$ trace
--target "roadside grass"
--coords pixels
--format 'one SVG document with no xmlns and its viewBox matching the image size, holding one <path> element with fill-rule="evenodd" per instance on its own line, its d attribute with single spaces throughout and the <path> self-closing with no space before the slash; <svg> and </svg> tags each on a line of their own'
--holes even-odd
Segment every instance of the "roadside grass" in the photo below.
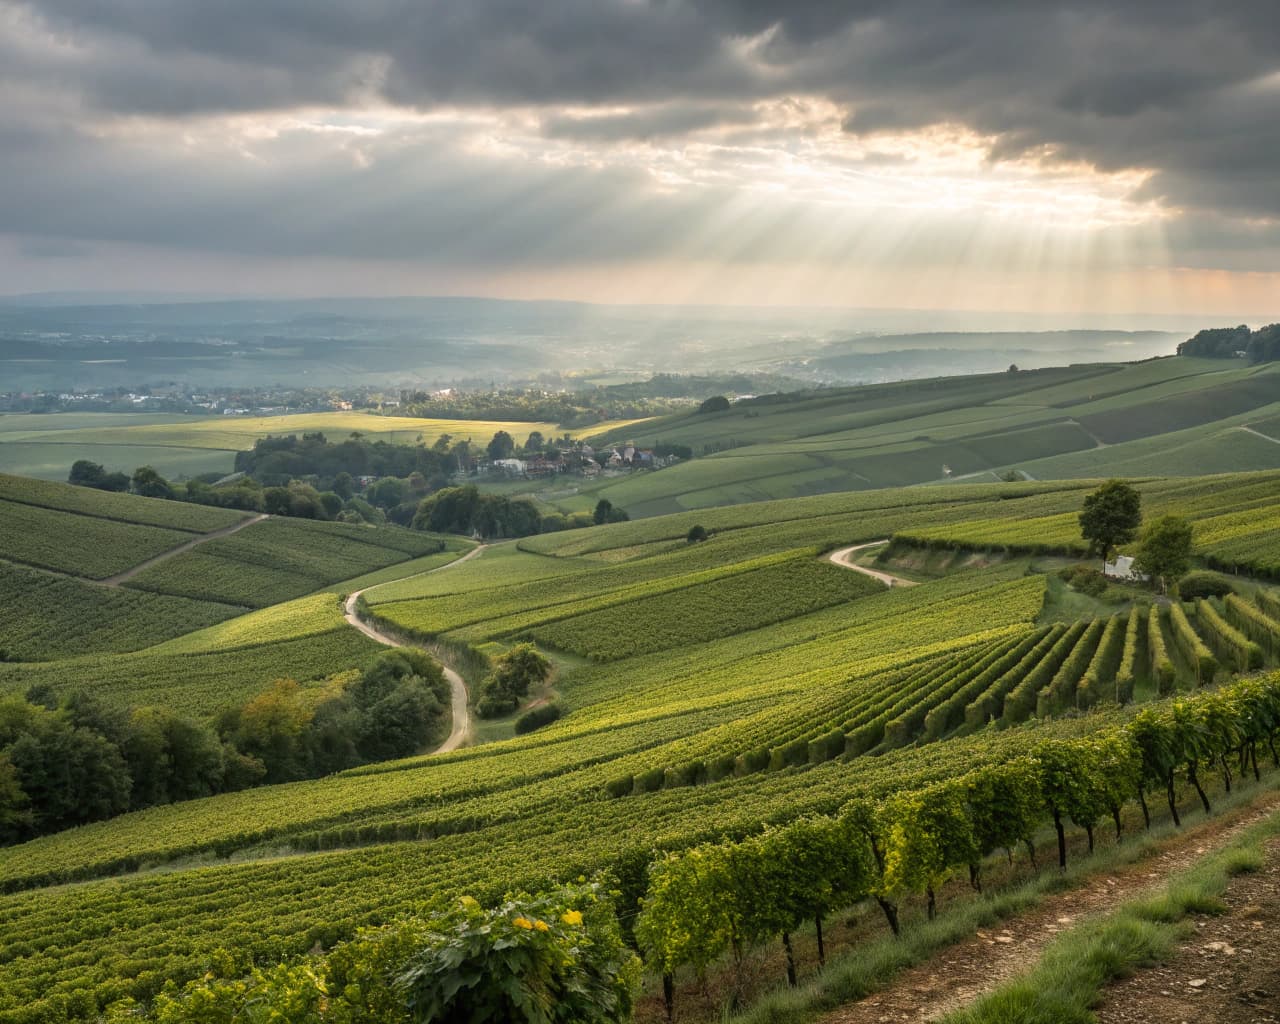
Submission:
<svg viewBox="0 0 1280 1024">
<path fill-rule="evenodd" d="M 901 937 L 888 934 L 856 944 L 829 958 L 826 967 L 796 988 L 777 988 L 765 994 L 740 1013 L 724 1015 L 725 1024 L 808 1024 L 823 1014 L 887 988 L 901 971 L 925 962 L 981 930 L 1037 907 L 1047 896 L 1077 888 L 1090 878 L 1145 859 L 1184 831 L 1162 817 L 1149 831 L 1129 832 L 1127 841 L 1102 847 L 1089 857 L 1077 850 L 1065 872 L 1046 869 L 1002 889 L 987 883 L 984 894 L 951 899 L 933 922 L 906 916 Z M 1069 990 L 1083 990 L 1090 977 L 1118 977 L 1096 973 L 1109 965 L 1152 962 L 1178 938 L 1171 924 L 1168 939 L 1156 934 L 1161 915 L 1175 922 L 1197 908 L 1219 906 L 1213 902 L 1230 875 L 1261 863 L 1255 848 L 1263 836 L 1280 831 L 1279 811 L 1203 864 L 1178 878 L 1167 893 L 1134 901 L 1144 911 L 1133 919 L 1139 923 L 1110 931 L 1088 959 L 1082 957 L 1097 924 L 1072 930 L 1054 948 L 1076 935 L 1079 943 L 1063 962 L 1055 962 L 1050 969 L 1064 973 L 1074 957 L 1084 965 Z M 1021 1016 L 1019 1011 L 1003 1015 L 1014 999 L 1053 988 L 1043 977 L 1006 996 L 1017 984 L 1002 987 L 977 1005 L 993 1000 L 988 1017 L 947 1017 L 947 1024 L 1026 1024 L 1071 1022 L 1090 1018 L 1067 1016 Z M 1245 807 L 1273 793 L 1280 776 L 1273 770 L 1258 784 L 1216 793 L 1213 817 Z"/>
<path fill-rule="evenodd" d="M 1280 832 L 1280 811 L 1247 830 L 1227 847 L 1171 880 L 1165 890 L 1157 895 L 1128 901 L 1101 921 L 1089 921 L 1064 934 L 1047 948 L 1036 967 L 1023 976 L 979 999 L 974 1005 L 942 1018 L 942 1024 L 1085 1024 L 1095 1019 L 1091 1012 L 1105 985 L 1166 959 L 1181 938 L 1191 931 L 1185 918 L 1193 914 L 1219 914 L 1227 909 L 1221 898 L 1233 876 L 1260 870 L 1264 865 L 1263 841 Z"/>
</svg>

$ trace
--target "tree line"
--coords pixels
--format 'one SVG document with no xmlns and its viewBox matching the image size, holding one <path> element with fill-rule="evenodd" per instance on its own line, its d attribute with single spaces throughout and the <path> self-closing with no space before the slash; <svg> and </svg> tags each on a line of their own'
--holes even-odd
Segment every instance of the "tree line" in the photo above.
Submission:
<svg viewBox="0 0 1280 1024">
<path fill-rule="evenodd" d="M 1280 324 L 1270 324 L 1252 332 L 1246 325 L 1224 328 L 1204 329 L 1177 347 L 1177 355 L 1207 358 L 1236 358 L 1242 356 L 1254 363 L 1280 360 Z"/>
<path fill-rule="evenodd" d="M 157 706 L 117 707 L 81 689 L 61 698 L 43 685 L 0 701 L 0 843 L 9 844 L 138 809 L 267 784 L 318 777 L 363 764 L 415 754 L 443 737 L 450 690 L 437 663 L 421 650 L 400 648 L 382 653 L 352 681 L 320 698 L 291 680 L 280 680 L 256 697 L 205 722 Z"/>
</svg>

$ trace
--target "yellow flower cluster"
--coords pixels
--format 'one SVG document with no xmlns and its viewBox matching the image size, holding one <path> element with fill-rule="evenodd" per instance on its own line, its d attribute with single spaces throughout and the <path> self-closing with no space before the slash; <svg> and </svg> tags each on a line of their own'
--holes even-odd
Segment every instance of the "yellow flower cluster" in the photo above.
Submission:
<svg viewBox="0 0 1280 1024">
<path fill-rule="evenodd" d="M 569 910 L 562 915 L 562 919 L 563 923 L 573 926 L 581 926 L 583 922 L 583 917 L 581 912 L 576 910 Z"/>
<path fill-rule="evenodd" d="M 539 920 L 531 920 L 523 916 L 520 916 L 513 919 L 514 926 L 528 930 L 536 930 L 540 932 L 545 932 L 549 930 L 549 927 L 545 921 Z"/>
</svg>

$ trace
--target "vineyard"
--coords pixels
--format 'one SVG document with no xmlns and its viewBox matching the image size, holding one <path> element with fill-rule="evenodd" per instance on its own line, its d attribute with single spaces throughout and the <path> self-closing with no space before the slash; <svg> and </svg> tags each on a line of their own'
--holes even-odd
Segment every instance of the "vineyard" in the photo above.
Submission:
<svg viewBox="0 0 1280 1024">
<path fill-rule="evenodd" d="M 121 588 L 108 588 L 0 562 L 0 602 L 6 610 L 0 629 L 0 648 L 6 652 L 5 661 L 40 661 L 82 654 L 136 651 L 242 614 L 245 608 L 144 593 Z"/>
<path fill-rule="evenodd" d="M 1207 808 L 1229 780 L 1258 778 L 1280 720 L 1280 678 L 1264 675 L 1280 662 L 1280 595 L 1264 582 L 1232 579 L 1231 593 L 1185 603 L 1132 587 L 1117 601 L 1052 605 L 1065 585 L 1047 575 L 1032 544 L 1066 537 L 1088 486 L 1079 482 L 941 486 L 821 496 L 623 523 L 487 546 L 468 562 L 441 568 L 472 545 L 405 531 L 268 519 L 174 556 L 114 589 L 16 564 L 0 567 L 5 593 L 21 613 L 5 620 L 0 691 L 87 689 L 120 709 L 151 703 L 210 718 L 287 676 L 324 693 L 339 673 L 366 665 L 379 647 L 344 622 L 339 596 L 363 588 L 370 617 L 447 649 L 495 651 L 530 640 L 555 658 L 554 696 L 563 716 L 521 736 L 497 722 L 487 742 L 314 778 L 148 808 L 0 849 L 0 1023 L 91 1020 L 121 998 L 146 1002 L 167 986 L 292 958 L 329 972 L 325 954 L 366 928 L 445 908 L 463 893 L 494 906 L 507 894 L 612 870 L 622 891 L 618 909 L 652 973 L 690 975 L 743 947 L 769 947 L 862 900 L 900 927 L 947 902 L 943 882 L 955 873 L 980 885 L 995 857 L 1108 842 L 1115 826 Z M 1147 508 L 1190 516 L 1206 551 L 1265 549 L 1278 474 L 1140 483 Z M 890 587 L 821 557 L 839 546 L 886 538 L 948 546 L 1020 535 L 999 558 L 962 563 L 913 587 Z M 34 513 L 83 519 L 90 546 L 98 523 L 192 537 L 192 532 L 17 502 Z M 698 544 L 685 539 L 695 524 L 711 534 Z"/>
<path fill-rule="evenodd" d="M 273 519 L 255 524 L 228 537 L 218 538 L 139 573 L 127 584 L 133 588 L 202 600 L 265 607 L 318 590 L 324 586 L 415 557 L 440 552 L 444 543 L 438 538 L 392 527 L 377 529 L 339 524 Z"/>
</svg>

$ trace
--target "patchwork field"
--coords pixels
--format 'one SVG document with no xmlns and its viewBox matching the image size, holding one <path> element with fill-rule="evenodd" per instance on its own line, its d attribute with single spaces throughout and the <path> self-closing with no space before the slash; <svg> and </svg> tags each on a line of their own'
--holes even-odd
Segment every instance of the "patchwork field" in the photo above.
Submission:
<svg viewBox="0 0 1280 1024">
<path fill-rule="evenodd" d="M 633 915 L 655 858 L 696 845 L 753 842 L 767 823 L 782 830 L 873 808 L 871 836 L 909 864 L 918 833 L 903 831 L 897 809 L 954 806 L 1020 793 L 1018 828 L 1038 844 L 1056 842 L 1042 767 L 1057 750 L 1063 770 L 1102 795 L 1066 814 L 1064 828 L 1092 830 L 1113 811 L 1132 821 L 1137 791 L 1164 794 L 1143 770 L 1146 738 L 1197 730 L 1218 758 L 1221 733 L 1247 758 L 1262 708 L 1280 707 L 1280 687 L 1251 674 L 1280 664 L 1280 594 L 1266 578 L 1280 512 L 1280 472 L 1137 481 L 1148 516 L 1176 512 L 1195 524 L 1196 558 L 1239 568 L 1233 594 L 1184 604 L 1114 587 L 1102 598 L 1073 592 L 1055 573 L 1078 550 L 1076 515 L 1096 480 L 947 483 L 717 507 L 487 545 L 462 563 L 449 564 L 473 546 L 423 533 L 270 519 L 167 559 L 118 588 L 12 563 L 2 570 L 9 599 L 25 606 L 6 626 L 0 690 L 100 695 L 113 708 L 156 704 L 207 717 L 264 692 L 281 676 L 318 690 L 369 661 L 379 646 L 345 621 L 339 596 L 359 590 L 373 625 L 422 640 L 472 672 L 485 658 L 530 641 L 556 667 L 548 687 L 529 694 L 526 710 L 551 699 L 561 717 L 523 735 L 513 735 L 516 716 L 484 725 L 489 742 L 287 783 L 147 808 L 0 849 L 0 1022 L 90 1020 L 124 997 L 147 1003 L 168 982 L 202 984 L 214 961 L 237 978 L 253 964 L 303 960 L 322 973 L 333 968 L 317 951 L 351 938 L 359 928 L 432 911 L 467 893 L 488 904 L 515 886 L 533 889 L 607 868 L 620 880 L 622 913 Z M 68 511 L 86 493 L 46 484 L 40 505 L 0 499 L 32 514 L 68 517 L 66 548 L 91 547 L 103 526 L 198 537 L 163 503 L 120 497 Z M 895 538 L 888 550 L 985 551 L 956 559 L 910 586 L 890 586 L 822 557 L 838 547 Z M 874 893 L 918 915 L 933 876 L 880 874 L 851 903 Z M 948 871 L 1003 860 L 1005 843 L 971 837 L 969 852 L 938 854 Z M 1199 800 L 1185 773 L 1175 780 L 1175 808 Z M 6 532 L 4 557 L 32 554 Z"/>
<path fill-rule="evenodd" d="M 1175 357 L 1134 364 L 1097 365 L 922 381 L 768 397 L 717 413 L 663 417 L 594 437 L 592 443 L 680 443 L 707 457 L 659 471 L 589 485 L 570 495 L 544 495 L 545 500 L 571 510 L 582 510 L 602 496 L 637 517 L 743 502 L 971 478 L 993 481 L 1011 473 L 1039 479 L 1125 475 L 1189 475 L 1280 467 L 1280 448 L 1242 428 L 1271 422 L 1280 412 L 1280 369 Z"/>
<path fill-rule="evenodd" d="M 109 471 L 130 472 L 139 465 L 152 465 L 165 476 L 181 477 L 216 471 L 231 473 L 236 452 L 250 449 L 259 437 L 320 431 L 338 440 L 354 432 L 393 443 L 432 445 L 442 434 L 471 439 L 482 447 L 500 429 L 522 439 L 535 429 L 550 437 L 561 433 L 553 423 L 398 418 L 350 411 L 259 417 L 240 416 L 180 417 L 145 414 L 0 414 L 0 471 L 53 480 L 65 480 L 72 462 L 84 458 L 100 463 Z M 600 424 L 595 430 L 625 429 L 625 422 Z"/>
</svg>

